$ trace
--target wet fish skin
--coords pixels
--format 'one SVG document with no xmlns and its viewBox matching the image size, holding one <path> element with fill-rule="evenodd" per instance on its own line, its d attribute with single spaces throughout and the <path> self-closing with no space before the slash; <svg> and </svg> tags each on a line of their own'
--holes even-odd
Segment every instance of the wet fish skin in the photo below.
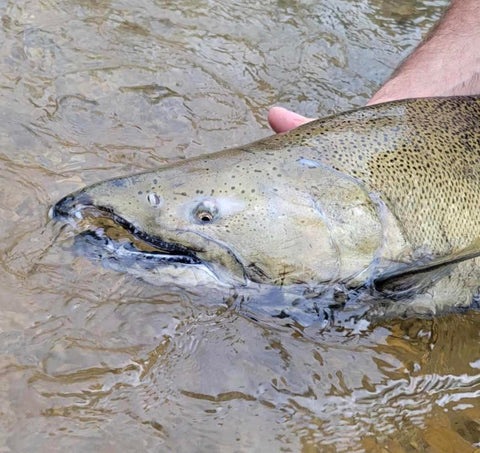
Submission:
<svg viewBox="0 0 480 453">
<path fill-rule="evenodd" d="M 385 288 L 414 310 L 437 310 L 470 304 L 480 282 L 477 240 L 480 236 L 478 189 L 480 185 L 480 97 L 452 97 L 405 100 L 363 108 L 318 120 L 284 134 L 278 134 L 250 144 L 170 164 L 153 171 L 98 183 L 74 194 L 54 207 L 57 217 L 70 218 L 88 206 L 116 216 L 137 232 L 188 251 L 212 269 L 227 271 L 238 285 L 251 281 L 279 285 L 303 283 L 307 285 L 341 283 L 349 287 L 370 286 L 375 290 L 375 280 L 384 275 L 396 274 Z M 404 268 L 408 279 L 402 280 Z"/>
</svg>

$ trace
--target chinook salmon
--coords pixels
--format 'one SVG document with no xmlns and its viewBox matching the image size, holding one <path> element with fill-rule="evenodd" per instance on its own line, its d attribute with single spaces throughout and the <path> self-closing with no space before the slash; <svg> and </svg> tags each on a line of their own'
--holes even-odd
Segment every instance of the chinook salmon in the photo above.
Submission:
<svg viewBox="0 0 480 453">
<path fill-rule="evenodd" d="M 340 286 L 348 291 L 362 288 L 374 295 L 380 295 L 415 312 L 427 310 L 433 312 L 471 304 L 480 284 L 480 96 L 404 100 L 364 108 L 317 120 L 283 134 L 274 135 L 247 145 L 169 164 L 152 171 L 98 183 L 63 198 L 52 208 L 51 217 L 90 231 L 113 255 L 145 258 L 150 267 L 168 272 L 189 270 L 219 283 L 238 286 L 254 283 L 273 285 Z"/>
</svg>

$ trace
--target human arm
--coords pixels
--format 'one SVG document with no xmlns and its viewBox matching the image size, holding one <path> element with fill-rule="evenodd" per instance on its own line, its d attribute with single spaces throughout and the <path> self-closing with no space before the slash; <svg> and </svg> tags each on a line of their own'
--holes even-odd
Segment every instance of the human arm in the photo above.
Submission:
<svg viewBox="0 0 480 453">
<path fill-rule="evenodd" d="M 392 76 L 374 95 L 366 105 L 371 105 L 400 99 L 420 97 L 462 95 L 475 94 L 480 94 L 480 0 L 452 0 L 450 7 L 437 25 L 429 35 L 397 69 Z M 312 120 L 280 107 L 273 107 L 268 113 L 268 120 L 273 130 L 277 132 L 284 132 Z"/>
<path fill-rule="evenodd" d="M 480 2 L 476 0 L 453 0 L 449 9 L 431 33 L 399 67 L 392 76 L 377 92 L 366 105 L 370 105 L 399 99 L 438 96 L 466 95 L 480 93 Z"/>
</svg>

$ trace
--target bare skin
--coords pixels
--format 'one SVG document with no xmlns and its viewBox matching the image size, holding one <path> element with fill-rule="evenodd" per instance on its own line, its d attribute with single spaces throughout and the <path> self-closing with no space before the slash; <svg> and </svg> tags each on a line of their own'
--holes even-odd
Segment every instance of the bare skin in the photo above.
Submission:
<svg viewBox="0 0 480 453">
<path fill-rule="evenodd" d="M 399 67 L 392 76 L 374 95 L 366 105 L 372 105 L 400 99 L 437 96 L 480 94 L 480 0 L 452 0 L 450 8 L 427 38 Z M 278 133 L 287 131 L 313 120 L 305 117 L 281 107 L 273 107 L 268 114 L 268 121 L 273 130 Z"/>
</svg>

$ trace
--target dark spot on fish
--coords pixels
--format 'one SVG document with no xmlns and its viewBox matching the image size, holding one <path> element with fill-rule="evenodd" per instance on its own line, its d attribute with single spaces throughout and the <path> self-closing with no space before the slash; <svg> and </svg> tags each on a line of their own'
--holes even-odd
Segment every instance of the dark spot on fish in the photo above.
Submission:
<svg viewBox="0 0 480 453">
<path fill-rule="evenodd" d="M 117 179 L 112 181 L 111 180 L 111 184 L 115 187 L 124 187 L 126 184 L 126 179 Z"/>
<path fill-rule="evenodd" d="M 138 195 L 142 195 L 143 193 L 143 191 L 138 191 Z"/>
</svg>

